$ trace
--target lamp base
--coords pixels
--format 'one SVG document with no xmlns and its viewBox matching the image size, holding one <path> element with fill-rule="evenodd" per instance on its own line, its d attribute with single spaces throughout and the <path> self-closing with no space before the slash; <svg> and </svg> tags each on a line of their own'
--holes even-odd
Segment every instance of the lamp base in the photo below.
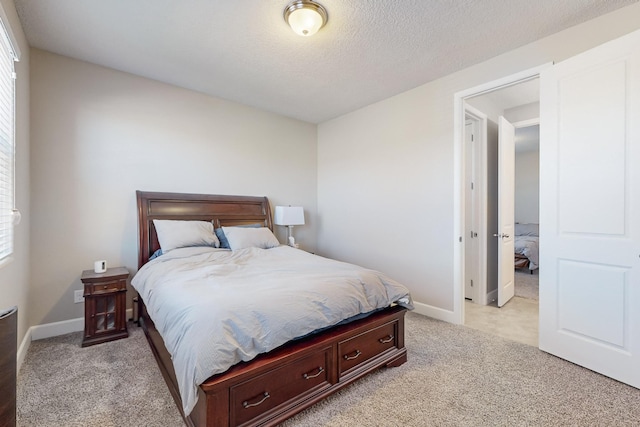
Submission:
<svg viewBox="0 0 640 427">
<path fill-rule="evenodd" d="M 297 249 L 299 248 L 299 244 L 295 243 L 295 241 L 294 237 L 290 236 L 288 238 L 288 245 Z"/>
<path fill-rule="evenodd" d="M 288 238 L 287 236 L 288 245 L 297 249 L 299 248 L 299 244 L 296 243 L 292 233 L 293 226 L 292 225 L 288 225 L 290 226 L 287 226 L 288 232 Z"/>
</svg>

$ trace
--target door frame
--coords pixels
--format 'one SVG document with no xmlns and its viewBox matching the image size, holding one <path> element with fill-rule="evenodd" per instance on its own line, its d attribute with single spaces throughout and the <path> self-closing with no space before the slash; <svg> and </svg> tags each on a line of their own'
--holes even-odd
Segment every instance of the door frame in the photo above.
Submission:
<svg viewBox="0 0 640 427">
<path fill-rule="evenodd" d="M 473 290 L 473 302 L 478 304 L 487 305 L 487 193 L 487 115 L 481 111 L 464 102 L 464 113 L 465 119 L 463 124 L 466 128 L 466 122 L 469 120 L 474 123 L 474 129 L 478 136 L 476 156 L 473 160 L 478 171 L 478 175 L 474 183 L 475 195 L 478 199 L 477 228 L 478 235 L 477 240 L 478 250 L 476 254 L 478 261 L 477 271 L 478 273 L 478 281 Z M 463 156 L 468 155 L 467 151 L 463 144 Z M 464 286 L 465 282 L 463 280 L 463 292 L 466 293 Z M 464 192 L 469 188 L 463 185 Z M 463 175 L 463 180 L 466 181 L 466 175 Z M 466 260 L 462 267 L 465 268 Z M 463 165 L 465 161 L 465 156 L 463 158 Z M 466 211 L 464 219 L 466 219 Z"/>
<path fill-rule="evenodd" d="M 532 68 L 458 92 L 454 93 L 454 138 L 453 142 L 454 148 L 454 177 L 453 235 L 454 243 L 453 264 L 453 280 L 454 286 L 452 323 L 464 324 L 465 315 L 464 311 L 465 257 L 465 244 L 462 236 L 465 231 L 465 217 L 464 184 L 465 180 L 464 153 L 465 99 L 528 81 L 539 77 L 541 71 L 554 64 L 550 62 L 536 67 Z"/>
</svg>

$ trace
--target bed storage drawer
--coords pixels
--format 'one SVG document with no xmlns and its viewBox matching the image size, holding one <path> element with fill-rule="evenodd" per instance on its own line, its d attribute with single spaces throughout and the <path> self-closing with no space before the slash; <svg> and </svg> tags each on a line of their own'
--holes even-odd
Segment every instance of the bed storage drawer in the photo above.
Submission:
<svg viewBox="0 0 640 427">
<path fill-rule="evenodd" d="M 230 425 L 235 426 L 242 425 L 250 421 L 250 425 L 273 414 L 279 412 L 286 407 L 290 407 L 311 394 L 318 392 L 331 386 L 329 379 L 330 362 L 332 355 L 332 347 L 327 347 L 324 351 L 306 356 L 262 375 L 250 379 L 230 388 Z"/>
<path fill-rule="evenodd" d="M 338 342 L 338 359 L 339 373 L 340 377 L 351 374 L 368 361 L 385 352 L 390 349 L 398 347 L 398 320 L 381 325 L 376 328 L 342 341 Z"/>
</svg>

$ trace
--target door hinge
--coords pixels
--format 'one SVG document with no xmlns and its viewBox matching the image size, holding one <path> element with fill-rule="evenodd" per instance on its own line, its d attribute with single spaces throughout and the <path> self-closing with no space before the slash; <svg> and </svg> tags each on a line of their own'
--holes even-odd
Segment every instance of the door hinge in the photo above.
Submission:
<svg viewBox="0 0 640 427">
<path fill-rule="evenodd" d="M 474 134 L 471 134 L 471 140 L 473 143 L 474 139 Z"/>
<path fill-rule="evenodd" d="M 472 181 L 470 185 L 472 190 L 474 189 L 474 184 Z"/>
<path fill-rule="evenodd" d="M 473 280 L 469 281 L 471 282 L 471 287 L 473 287 L 474 283 L 473 285 Z"/>
<path fill-rule="evenodd" d="M 473 238 L 474 236 L 474 232 L 472 231 L 470 231 L 470 238 Z"/>
</svg>

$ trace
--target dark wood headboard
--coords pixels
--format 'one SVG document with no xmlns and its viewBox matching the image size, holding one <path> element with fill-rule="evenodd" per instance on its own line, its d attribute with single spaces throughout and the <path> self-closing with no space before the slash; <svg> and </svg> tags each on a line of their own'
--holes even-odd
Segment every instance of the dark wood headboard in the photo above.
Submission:
<svg viewBox="0 0 640 427">
<path fill-rule="evenodd" d="M 153 253 L 160 247 L 153 221 L 154 219 L 175 220 L 193 220 L 212 221 L 215 227 L 240 225 L 252 223 L 261 223 L 273 231 L 271 211 L 267 197 L 241 196 L 213 195 L 137 191 L 139 245 L 138 249 L 139 253 L 138 268 L 142 267 Z"/>
</svg>

